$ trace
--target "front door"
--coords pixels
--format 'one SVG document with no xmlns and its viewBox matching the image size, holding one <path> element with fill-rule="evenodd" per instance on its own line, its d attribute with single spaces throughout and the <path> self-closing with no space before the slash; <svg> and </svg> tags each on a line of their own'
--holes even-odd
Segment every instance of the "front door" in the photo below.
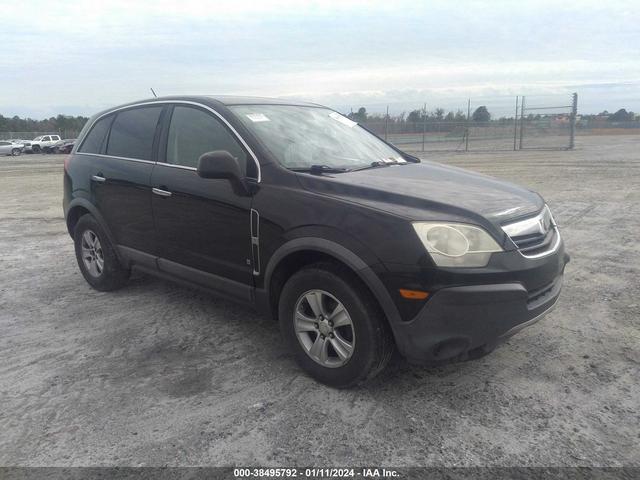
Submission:
<svg viewBox="0 0 640 480">
<path fill-rule="evenodd" d="M 204 179 L 198 176 L 196 170 L 198 159 L 204 153 L 216 150 L 226 150 L 236 157 L 246 171 L 248 155 L 233 135 L 215 115 L 205 109 L 194 106 L 175 105 L 170 114 L 169 124 L 163 137 L 166 141 L 166 148 L 161 150 L 165 161 L 158 163 L 152 174 L 151 184 L 153 188 L 152 203 L 160 255 L 158 263 L 161 270 L 217 290 L 227 295 L 245 300 L 250 299 L 253 282 L 250 261 L 251 254 L 250 221 L 251 197 L 234 192 L 230 181 L 222 179 Z"/>
</svg>

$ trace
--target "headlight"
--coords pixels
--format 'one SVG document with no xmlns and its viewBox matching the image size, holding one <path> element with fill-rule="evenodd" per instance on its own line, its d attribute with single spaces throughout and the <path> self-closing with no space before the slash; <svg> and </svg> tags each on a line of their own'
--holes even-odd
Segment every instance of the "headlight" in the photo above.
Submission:
<svg viewBox="0 0 640 480">
<path fill-rule="evenodd" d="M 504 251 L 487 232 L 481 228 L 465 224 L 433 222 L 414 222 L 413 226 L 418 236 L 431 256 L 436 265 L 444 267 L 482 267 L 486 266 L 492 253 Z"/>
</svg>

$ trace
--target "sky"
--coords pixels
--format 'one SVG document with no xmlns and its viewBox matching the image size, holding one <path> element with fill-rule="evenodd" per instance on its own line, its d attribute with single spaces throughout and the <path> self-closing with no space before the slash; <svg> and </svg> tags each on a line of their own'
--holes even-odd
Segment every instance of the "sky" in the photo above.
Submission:
<svg viewBox="0 0 640 480">
<path fill-rule="evenodd" d="M 569 93 L 579 93 L 579 112 L 588 113 L 626 108 L 640 113 L 640 1 L 477 1 L 331 0 L 315 1 L 275 0 L 218 2 L 198 0 L 20 1 L 0 0 L 0 10 L 4 19 L 0 37 L 0 115 L 43 118 L 59 114 L 89 115 L 110 106 L 151 96 L 150 86 L 160 95 L 187 94 L 232 94 L 295 98 L 326 104 L 344 111 L 364 105 L 373 112 L 389 108 L 392 113 L 419 108 L 466 109 L 466 99 L 471 97 L 473 105 L 487 104 L 495 115 L 512 115 L 514 95 L 527 95 L 527 104 L 569 103 Z"/>
</svg>

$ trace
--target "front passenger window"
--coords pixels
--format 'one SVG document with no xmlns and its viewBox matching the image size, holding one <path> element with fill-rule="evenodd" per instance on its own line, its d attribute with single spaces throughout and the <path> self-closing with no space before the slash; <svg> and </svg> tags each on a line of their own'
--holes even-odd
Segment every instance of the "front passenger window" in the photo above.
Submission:
<svg viewBox="0 0 640 480">
<path fill-rule="evenodd" d="M 247 156 L 245 152 L 233 136 L 218 119 L 211 114 L 196 108 L 180 106 L 176 106 L 173 111 L 168 136 L 166 162 L 172 164 L 197 168 L 198 160 L 201 155 L 208 152 L 218 150 L 226 150 L 238 159 L 242 173 L 246 173 Z"/>
</svg>

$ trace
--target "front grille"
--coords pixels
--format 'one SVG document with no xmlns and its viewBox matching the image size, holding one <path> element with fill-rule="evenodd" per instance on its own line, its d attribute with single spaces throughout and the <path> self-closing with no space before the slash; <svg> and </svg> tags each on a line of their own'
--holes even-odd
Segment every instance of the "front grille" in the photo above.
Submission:
<svg viewBox="0 0 640 480">
<path fill-rule="evenodd" d="M 559 233 L 552 216 L 546 205 L 537 215 L 510 223 L 502 226 L 503 231 L 509 236 L 522 255 L 529 257 L 543 256 L 554 251 L 559 243 Z"/>
<path fill-rule="evenodd" d="M 515 244 L 521 253 L 528 255 L 534 255 L 542 253 L 551 248 L 554 244 L 556 239 L 557 233 L 556 229 L 553 228 L 545 234 L 540 234 L 542 233 L 511 237 L 511 239 Z"/>
</svg>

